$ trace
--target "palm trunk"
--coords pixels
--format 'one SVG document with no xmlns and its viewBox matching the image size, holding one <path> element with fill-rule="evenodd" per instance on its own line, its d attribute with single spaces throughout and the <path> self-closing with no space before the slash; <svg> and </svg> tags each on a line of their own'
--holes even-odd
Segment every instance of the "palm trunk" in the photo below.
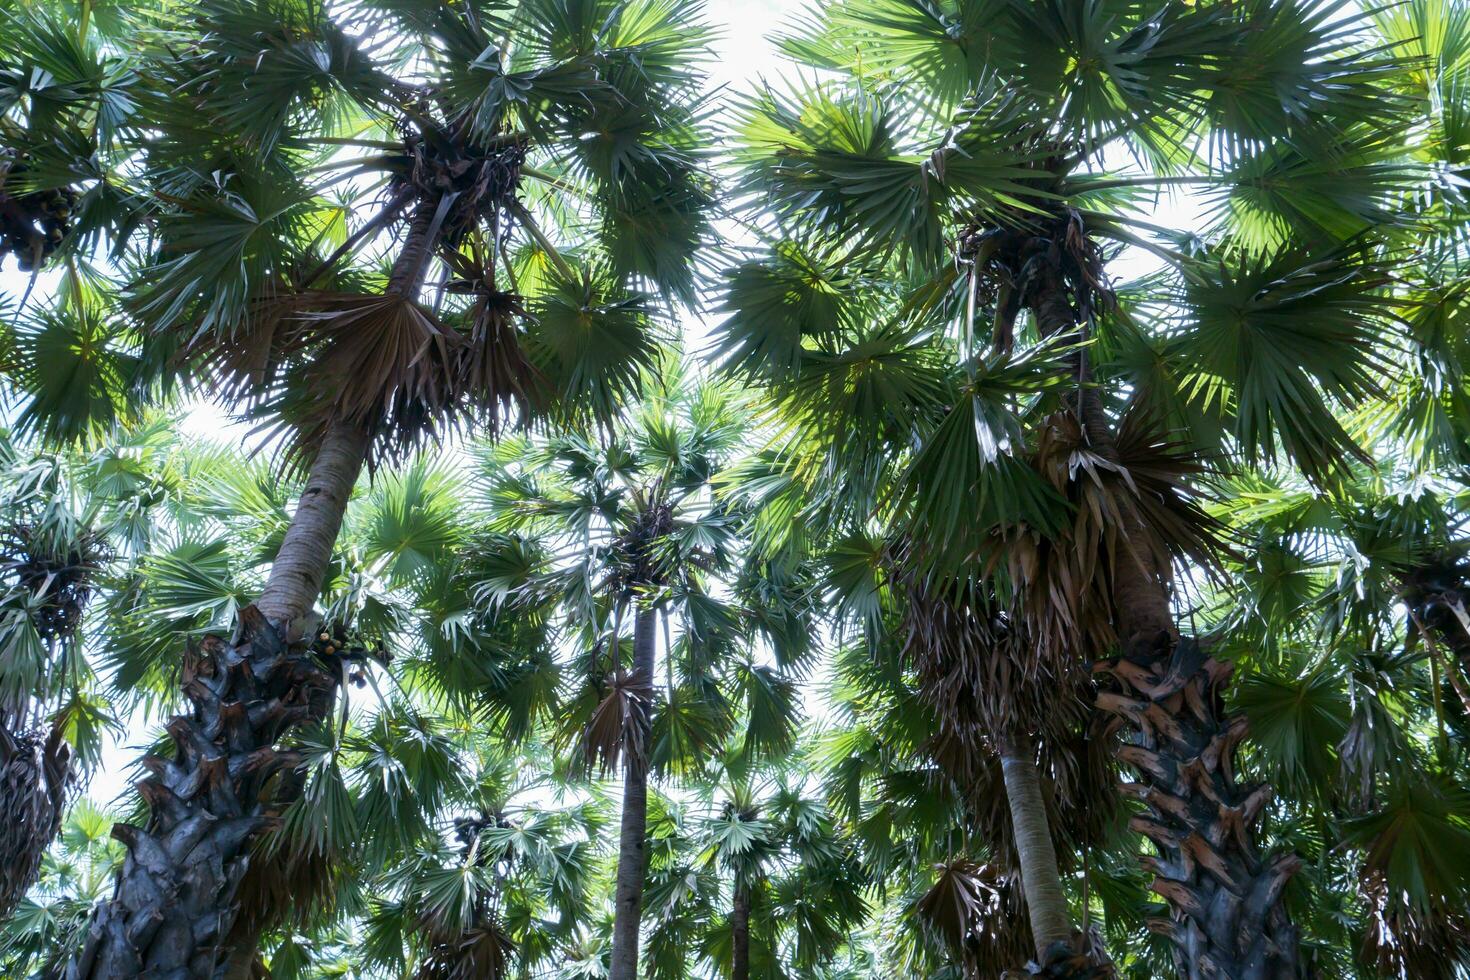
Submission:
<svg viewBox="0 0 1470 980">
<path fill-rule="evenodd" d="M 749 980 L 749 961 L 750 943 L 749 928 L 751 908 L 750 895 L 747 886 L 742 882 L 737 881 L 734 888 L 732 903 L 731 928 L 732 932 L 732 963 L 731 980 Z"/>
<path fill-rule="evenodd" d="M 615 904 L 610 980 L 637 980 L 642 900 L 647 859 L 646 840 L 648 769 L 645 737 L 639 746 L 629 746 L 626 755 L 619 849 L 616 877 Z M 651 689 L 655 672 L 656 623 L 657 615 L 652 609 L 640 609 L 636 616 L 634 631 L 634 676 L 639 683 Z"/>
<path fill-rule="evenodd" d="M 352 488 L 365 465 L 372 440 L 367 426 L 341 418 L 328 426 L 259 603 L 242 609 L 232 642 L 211 637 L 185 656 L 180 686 L 192 709 L 167 725 L 176 752 L 171 760 L 149 754 L 142 762 L 149 774 L 136 785 L 151 811 L 146 829 L 117 823 L 112 832 L 128 848 L 111 900 L 96 910 L 83 951 L 67 967 L 67 980 L 205 980 L 239 976 L 242 962 L 253 965 L 256 934 L 243 942 L 231 932 L 239 911 L 235 894 L 248 867 L 251 841 L 267 824 L 267 785 L 276 773 L 299 765 L 299 754 L 276 746 L 291 729 L 326 718 L 336 697 L 337 672 L 324 668 L 314 651 L 295 633 L 319 596 Z M 388 283 L 390 292 L 408 296 L 417 291 L 432 251 L 437 202 L 420 202 Z"/>
<path fill-rule="evenodd" d="M 1020 859 L 1022 884 L 1037 955 L 1037 962 L 1045 964 L 1048 960 L 1071 951 L 1072 923 L 1062 884 L 1041 788 L 1039 772 L 1030 739 L 1024 736 L 1014 736 L 1000 740 L 999 751 L 1016 848 Z"/>
<path fill-rule="evenodd" d="M 1123 784 L 1124 792 L 1145 804 L 1146 814 L 1132 818 L 1130 826 L 1154 842 L 1158 853 L 1140 858 L 1153 877 L 1150 887 L 1170 904 L 1171 918 L 1151 920 L 1149 928 L 1173 941 L 1180 977 L 1186 980 L 1273 980 L 1296 977 L 1298 935 L 1280 900 L 1287 880 L 1302 865 L 1298 855 L 1286 851 L 1262 859 L 1255 846 L 1255 830 L 1271 794 L 1270 787 L 1236 784 L 1234 755 L 1246 733 L 1245 720 L 1225 714 L 1222 696 L 1233 666 L 1210 658 L 1197 642 L 1166 632 L 1167 642 L 1156 644 L 1157 630 L 1126 631 L 1123 655 L 1101 668 L 1116 680 L 1119 690 L 1100 693 L 1097 705 L 1130 721 L 1135 729 L 1134 739 L 1118 748 L 1118 758 L 1137 772 L 1138 782 Z"/>
<path fill-rule="evenodd" d="M 321 667 L 309 648 L 284 644 L 280 633 L 253 605 L 241 611 L 236 637 L 231 644 L 210 636 L 183 663 L 182 682 L 193 711 L 174 718 L 167 727 L 176 750 L 172 759 L 146 755 L 142 765 L 150 773 L 136 785 L 151 810 L 146 829 L 119 823 L 112 832 L 128 849 L 111 900 L 97 909 L 82 953 L 68 966 L 68 980 L 111 980 L 140 977 L 159 980 L 199 980 L 221 976 L 224 944 L 235 915 L 235 890 L 247 867 L 248 840 L 266 824 L 261 797 L 272 775 L 300 763 L 298 754 L 274 746 L 289 728 L 323 717 L 335 692 L 335 675 Z"/>
<path fill-rule="evenodd" d="M 311 610 L 321 591 L 351 491 L 365 464 L 370 442 L 369 434 L 362 426 L 340 419 L 328 427 L 264 589 L 256 603 L 266 620 L 286 632 Z"/>
<path fill-rule="evenodd" d="M 74 777 L 70 746 L 62 737 L 60 729 L 54 727 L 45 740 L 26 732 L 12 733 L 9 720 L 0 711 L 0 809 L 5 821 L 0 827 L 0 921 L 7 919 L 37 878 L 42 859 L 60 829 L 68 791 Z"/>
<path fill-rule="evenodd" d="M 1144 803 L 1148 814 L 1133 818 L 1131 826 L 1155 843 L 1159 853 L 1140 860 L 1155 876 L 1150 887 L 1169 903 L 1171 918 L 1152 921 L 1150 928 L 1172 940 L 1183 980 L 1269 980 L 1295 976 L 1298 937 L 1279 898 L 1287 880 L 1301 865 L 1300 857 L 1288 853 L 1261 860 L 1255 845 L 1254 831 L 1271 793 L 1268 786 L 1238 786 L 1234 780 L 1236 750 L 1245 733 L 1245 719 L 1226 716 L 1222 696 L 1232 668 L 1205 655 L 1197 643 L 1179 638 L 1169 601 L 1170 569 L 1155 567 L 1144 546 L 1118 558 L 1111 593 L 1122 655 L 1099 669 L 1114 676 L 1120 690 L 1102 692 L 1097 706 L 1127 720 L 1134 728 L 1134 738 L 1118 750 L 1119 759 L 1139 773 L 1139 783 L 1124 783 L 1123 791 Z M 1032 302 L 1042 334 L 1048 337 L 1074 329 L 1076 318 L 1059 277 L 1052 277 Z M 1072 405 L 1095 452 L 1113 453 L 1113 437 L 1096 392 L 1080 386 Z M 1135 526 L 1124 533 L 1143 539 L 1149 533 L 1132 514 Z M 1078 351 L 1078 381 L 1086 379 L 1086 354 Z"/>
</svg>

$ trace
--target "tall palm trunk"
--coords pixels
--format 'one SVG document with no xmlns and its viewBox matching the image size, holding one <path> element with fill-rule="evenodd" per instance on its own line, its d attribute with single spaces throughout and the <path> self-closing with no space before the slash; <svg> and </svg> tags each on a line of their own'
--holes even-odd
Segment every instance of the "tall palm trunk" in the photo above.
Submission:
<svg viewBox="0 0 1470 980">
<path fill-rule="evenodd" d="M 1151 922 L 1149 927 L 1172 940 L 1183 980 L 1273 980 L 1297 976 L 1298 936 L 1280 900 L 1287 880 L 1302 865 L 1298 855 L 1288 852 L 1262 857 L 1255 845 L 1255 829 L 1272 794 L 1269 785 L 1240 785 L 1235 780 L 1235 754 L 1247 731 L 1245 719 L 1226 715 L 1222 696 L 1234 668 L 1209 656 L 1195 640 L 1182 637 L 1170 626 L 1159 627 L 1163 579 L 1135 571 L 1119 575 L 1115 590 L 1123 655 L 1102 667 L 1119 688 L 1099 694 L 1098 706 L 1126 719 L 1134 725 L 1135 738 L 1119 747 L 1118 758 L 1137 772 L 1138 782 L 1124 784 L 1123 790 L 1146 805 L 1146 814 L 1132 818 L 1131 827 L 1153 841 L 1159 853 L 1141 860 L 1155 876 L 1150 887 L 1170 904 L 1171 917 Z"/>
<path fill-rule="evenodd" d="M 750 937 L 749 930 L 751 907 L 749 889 L 743 882 L 737 881 L 734 888 L 732 903 L 731 928 L 732 932 L 732 963 L 731 980 L 749 980 L 749 967 Z"/>
<path fill-rule="evenodd" d="M 625 751 L 624 784 L 616 881 L 610 980 L 637 980 L 642 901 L 647 858 L 646 835 L 648 783 L 647 732 Z M 651 691 L 655 672 L 656 626 L 657 614 L 653 609 L 639 608 L 635 619 L 633 676 L 638 686 Z"/>
<path fill-rule="evenodd" d="M 1115 625 L 1122 655 L 1098 668 L 1116 680 L 1118 689 L 1101 692 L 1097 706 L 1126 720 L 1133 728 L 1133 738 L 1118 748 L 1118 758 L 1138 773 L 1139 782 L 1124 784 L 1123 790 L 1146 805 L 1147 814 L 1133 818 L 1131 826 L 1155 843 L 1159 854 L 1140 858 L 1155 876 L 1150 887 L 1170 904 L 1171 917 L 1151 922 L 1152 929 L 1172 940 L 1183 980 L 1265 980 L 1295 976 L 1298 937 L 1280 900 L 1285 883 L 1302 862 L 1291 852 L 1261 859 L 1255 844 L 1255 829 L 1271 793 L 1269 786 L 1241 786 L 1235 782 L 1235 753 L 1246 732 L 1245 720 L 1226 715 L 1222 698 L 1232 667 L 1207 656 L 1196 641 L 1182 639 L 1175 626 L 1169 599 L 1170 568 L 1157 566 L 1142 546 L 1118 557 L 1111 586 Z M 1095 391 L 1086 387 L 1086 356 L 1077 351 L 1079 388 L 1072 406 L 1094 451 L 1115 457 L 1114 438 Z M 1045 279 L 1032 304 L 1043 336 L 1062 335 L 1076 329 L 1078 320 L 1059 275 Z M 1134 513 L 1122 537 L 1143 541 L 1149 533 Z"/>
<path fill-rule="evenodd" d="M 1020 859 L 1022 885 L 1035 945 L 1038 963 L 1045 963 L 1055 954 L 1071 950 L 1072 925 L 1052 839 L 1033 745 L 1027 736 L 1017 735 L 1000 740 L 999 752 L 1016 847 Z"/>
<path fill-rule="evenodd" d="M 351 490 L 366 462 L 371 442 L 370 430 L 356 422 L 340 418 L 328 425 L 260 601 L 242 610 L 231 642 L 211 636 L 184 657 L 180 686 L 192 709 L 167 724 L 175 757 L 145 756 L 142 766 L 150 773 L 135 785 L 151 810 L 146 829 L 117 823 L 112 834 L 128 848 L 111 900 L 96 910 L 83 951 L 68 965 L 67 980 L 200 980 L 238 975 L 254 962 L 231 931 L 239 909 L 235 893 L 248 868 L 251 839 L 268 825 L 266 791 L 273 775 L 299 765 L 299 754 L 276 746 L 288 730 L 326 717 L 336 696 L 337 676 L 294 631 L 320 593 Z M 437 203 L 425 200 L 416 209 L 389 281 L 389 292 L 407 296 L 417 293 L 431 251 Z"/>
</svg>

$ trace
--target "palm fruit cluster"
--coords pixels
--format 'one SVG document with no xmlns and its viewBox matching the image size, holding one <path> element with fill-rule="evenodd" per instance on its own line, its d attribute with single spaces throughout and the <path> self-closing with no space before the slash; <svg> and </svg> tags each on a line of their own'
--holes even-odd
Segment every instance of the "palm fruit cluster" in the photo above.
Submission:
<svg viewBox="0 0 1470 980">
<path fill-rule="evenodd" d="M 0 265 L 7 254 L 15 255 L 19 269 L 24 272 L 34 271 L 52 255 L 66 237 L 79 201 L 78 193 L 69 187 L 39 189 L 31 191 L 9 190 L 23 186 L 24 167 L 14 149 L 0 148 Z"/>
</svg>

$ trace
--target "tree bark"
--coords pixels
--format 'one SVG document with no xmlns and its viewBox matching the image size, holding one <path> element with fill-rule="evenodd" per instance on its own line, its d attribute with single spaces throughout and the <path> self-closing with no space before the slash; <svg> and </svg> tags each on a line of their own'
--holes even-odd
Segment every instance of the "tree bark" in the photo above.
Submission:
<svg viewBox="0 0 1470 980">
<path fill-rule="evenodd" d="M 44 742 L 38 735 L 11 732 L 10 719 L 0 712 L 0 813 L 6 823 L 0 827 L 0 921 L 7 919 L 38 877 L 42 858 L 58 834 L 66 806 L 68 791 L 74 777 L 71 750 L 59 727 L 53 727 Z"/>
<path fill-rule="evenodd" d="M 118 823 L 112 832 L 128 849 L 111 900 L 96 911 L 83 950 L 67 967 L 68 980 L 111 980 L 146 976 L 150 980 L 198 980 L 223 976 L 226 938 L 235 914 L 234 892 L 247 867 L 248 840 L 267 823 L 261 800 L 267 784 L 276 773 L 299 764 L 298 754 L 274 747 L 286 730 L 324 716 L 335 694 L 336 679 L 307 647 L 288 645 L 254 605 L 242 610 L 233 642 L 210 636 L 184 660 L 181 684 L 192 705 L 192 713 L 175 717 L 167 727 L 174 746 L 174 758 L 146 755 L 142 767 L 150 773 L 136 785 L 151 810 L 147 828 Z"/>
<path fill-rule="evenodd" d="M 1022 885 L 1039 963 L 1045 963 L 1058 948 L 1070 950 L 1073 929 L 1049 826 L 1034 749 L 1028 736 L 1012 736 L 999 741 L 999 751 L 1016 847 L 1020 860 Z"/>
<path fill-rule="evenodd" d="M 749 928 L 751 908 L 750 895 L 747 887 L 744 883 L 737 881 L 733 891 L 731 924 L 732 936 L 732 980 L 749 980 L 749 965 L 750 943 Z"/>
<path fill-rule="evenodd" d="M 1115 689 L 1100 692 L 1097 706 L 1130 722 L 1134 735 L 1117 749 L 1118 759 L 1137 773 L 1139 781 L 1123 783 L 1123 792 L 1145 804 L 1146 814 L 1131 819 L 1130 826 L 1153 842 L 1159 853 L 1139 858 L 1154 877 L 1149 887 L 1170 905 L 1170 918 L 1151 920 L 1149 927 L 1172 941 L 1181 980 L 1286 980 L 1297 975 L 1299 936 L 1280 899 L 1287 881 L 1303 864 L 1296 853 L 1280 852 L 1262 858 L 1256 846 L 1256 829 L 1272 794 L 1269 784 L 1237 784 L 1235 755 L 1248 730 L 1245 718 L 1228 716 L 1223 700 L 1234 666 L 1211 658 L 1195 639 L 1180 637 L 1169 602 L 1170 569 L 1126 558 L 1118 563 L 1113 582 L 1113 605 L 1121 655 L 1099 666 L 1099 672 L 1112 677 Z"/>
<path fill-rule="evenodd" d="M 625 766 L 619 849 L 616 877 L 614 920 L 610 980 L 636 980 L 638 970 L 642 899 L 647 859 L 646 834 L 648 782 L 647 735 L 646 731 L 636 745 L 630 745 L 625 752 Z M 642 608 L 637 611 L 634 628 L 634 675 L 638 682 L 651 690 L 655 671 L 656 631 L 657 614 L 653 609 Z"/>
</svg>

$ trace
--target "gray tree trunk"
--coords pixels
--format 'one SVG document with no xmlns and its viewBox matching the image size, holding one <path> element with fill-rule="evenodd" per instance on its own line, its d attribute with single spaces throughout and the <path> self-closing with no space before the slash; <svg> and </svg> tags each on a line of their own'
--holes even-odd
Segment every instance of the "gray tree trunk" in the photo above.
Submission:
<svg viewBox="0 0 1470 980">
<path fill-rule="evenodd" d="M 1011 815 L 1016 848 L 1020 859 L 1022 884 L 1039 963 L 1044 963 L 1057 944 L 1069 946 L 1073 929 L 1049 826 L 1034 749 L 1029 738 L 1021 735 L 1002 739 L 999 746 L 1004 782 Z"/>
<path fill-rule="evenodd" d="M 226 942 L 236 911 L 235 891 L 247 868 L 249 840 L 266 822 L 260 797 L 274 774 L 300 764 L 299 755 L 274 745 L 288 729 L 324 716 L 336 691 L 335 675 L 321 667 L 310 650 L 289 646 L 253 605 L 241 611 L 238 633 L 232 643 L 210 636 L 183 663 L 183 686 L 193 708 L 189 714 L 176 717 L 167 726 L 175 749 L 172 759 L 149 754 L 142 762 L 148 775 L 136 785 L 151 810 L 147 828 L 118 823 L 112 833 L 128 848 L 111 900 L 96 910 L 82 953 L 68 965 L 68 980 L 113 980 L 142 977 L 152 980 L 204 980 L 221 977 L 225 968 Z"/>
<path fill-rule="evenodd" d="M 629 746 L 626 752 L 619 849 L 616 877 L 613 942 L 609 980 L 637 980 L 642 901 L 647 858 L 646 834 L 648 785 L 647 732 L 637 747 Z M 651 689 L 655 670 L 656 632 L 657 612 L 643 607 L 637 611 L 634 628 L 634 678 Z"/>
<path fill-rule="evenodd" d="M 743 883 L 737 882 L 734 889 L 731 920 L 732 938 L 732 980 L 749 980 L 749 965 L 750 943 L 749 927 L 751 908 L 749 891 Z"/>
<path fill-rule="evenodd" d="M 345 420 L 337 420 L 328 427 L 265 587 L 256 604 L 267 620 L 284 631 L 308 613 L 320 594 L 351 491 L 365 463 L 370 440 L 365 428 Z"/>
</svg>

